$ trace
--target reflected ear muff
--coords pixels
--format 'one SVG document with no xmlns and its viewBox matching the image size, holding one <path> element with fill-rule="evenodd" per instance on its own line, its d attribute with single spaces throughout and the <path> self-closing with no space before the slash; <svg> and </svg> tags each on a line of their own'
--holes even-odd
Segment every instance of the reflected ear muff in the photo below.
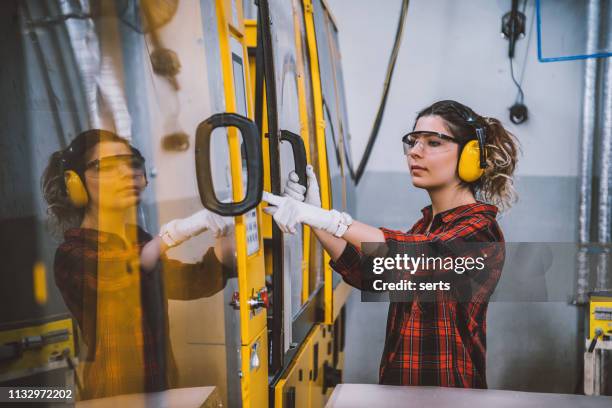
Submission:
<svg viewBox="0 0 612 408">
<path fill-rule="evenodd" d="M 477 140 L 471 140 L 465 144 L 461 152 L 458 164 L 458 174 L 460 179 L 465 182 L 473 182 L 479 179 L 485 171 L 480 166 L 480 148 Z"/>
<path fill-rule="evenodd" d="M 79 175 L 75 171 L 71 170 L 64 171 L 64 179 L 66 188 L 66 192 L 71 203 L 76 207 L 81 208 L 87 205 L 88 201 L 88 195 L 85 187 Z"/>
</svg>

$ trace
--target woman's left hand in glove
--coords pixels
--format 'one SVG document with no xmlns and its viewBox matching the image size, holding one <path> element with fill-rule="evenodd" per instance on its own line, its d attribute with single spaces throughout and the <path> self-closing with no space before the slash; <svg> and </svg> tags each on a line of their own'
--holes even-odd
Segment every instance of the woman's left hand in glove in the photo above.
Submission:
<svg viewBox="0 0 612 408">
<path fill-rule="evenodd" d="M 299 177 L 294 170 L 289 174 L 283 196 L 289 196 L 298 201 L 313 205 L 317 207 L 321 207 L 320 189 L 312 165 L 307 165 L 306 167 L 307 185 L 307 189 L 299 183 Z"/>
<path fill-rule="evenodd" d="M 206 209 L 203 209 L 186 218 L 172 220 L 161 227 L 159 235 L 168 247 L 174 247 L 194 236 L 198 235 L 207 230 L 211 230 L 216 238 L 222 237 L 228 234 L 231 230 L 234 223 L 233 217 L 222 217 Z"/>
</svg>

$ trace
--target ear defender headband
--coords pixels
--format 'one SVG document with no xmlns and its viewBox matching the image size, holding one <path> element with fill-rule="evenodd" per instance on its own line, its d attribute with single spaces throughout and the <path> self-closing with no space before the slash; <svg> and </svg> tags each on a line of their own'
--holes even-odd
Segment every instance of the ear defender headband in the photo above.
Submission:
<svg viewBox="0 0 612 408">
<path fill-rule="evenodd" d="M 454 109 L 475 131 L 475 139 L 471 139 L 464 143 L 459 156 L 458 167 L 458 175 L 461 180 L 468 183 L 477 181 L 482 175 L 487 166 L 486 159 L 486 128 L 478 122 L 472 113 L 464 109 L 458 109 Z"/>
<path fill-rule="evenodd" d="M 89 133 L 93 131 L 87 131 L 87 135 L 81 134 L 74 139 L 71 143 L 61 154 L 60 165 L 64 180 L 65 193 L 72 205 L 77 208 L 83 208 L 88 204 L 89 198 L 83 179 L 85 170 L 84 156 L 88 147 L 96 144 L 102 141 L 101 135 L 103 131 L 95 130 L 96 133 Z M 133 155 L 141 159 L 144 164 L 145 160 L 140 151 L 129 144 L 129 146 Z M 109 141 L 115 139 L 127 143 L 126 141 L 109 132 L 104 132 L 110 135 Z M 88 134 L 96 135 L 96 143 L 88 144 L 87 139 L 92 137 Z M 145 171 L 145 181 L 148 185 L 148 182 Z"/>
</svg>

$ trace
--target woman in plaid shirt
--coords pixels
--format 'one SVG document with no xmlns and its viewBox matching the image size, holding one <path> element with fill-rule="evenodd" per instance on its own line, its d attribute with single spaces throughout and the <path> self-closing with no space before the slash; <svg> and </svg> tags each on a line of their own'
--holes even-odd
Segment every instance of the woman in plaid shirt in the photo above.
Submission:
<svg viewBox="0 0 612 408">
<path fill-rule="evenodd" d="M 486 388 L 486 314 L 488 301 L 499 279 L 504 259 L 503 243 L 504 238 L 496 219 L 498 207 L 507 208 L 516 197 L 511 183 L 517 160 L 518 147 L 516 140 L 497 119 L 482 117 L 466 106 L 454 101 L 438 101 L 418 113 L 413 130 L 402 139 L 413 185 L 428 192 L 432 203 L 422 210 L 422 217 L 406 232 L 377 228 L 355 221 L 346 213 L 322 209 L 316 178 L 311 167 L 307 169 L 308 189 L 300 185 L 295 174 L 291 174 L 283 198 L 264 192 L 264 200 L 271 204 L 264 211 L 274 216 L 275 221 L 284 232 L 293 233 L 297 223 L 305 223 L 312 226 L 318 239 L 330 255 L 332 268 L 342 275 L 346 282 L 359 289 L 371 291 L 374 279 L 384 279 L 384 275 L 372 276 L 372 257 L 364 254 L 362 243 L 384 243 L 388 256 L 452 254 L 459 257 L 484 255 L 487 260 L 485 269 L 460 273 L 420 268 L 409 273 L 393 271 L 389 276 L 420 284 L 441 281 L 449 284 L 450 290 L 414 290 L 409 298 L 399 302 L 392 301 L 389 308 L 385 343 L 379 371 L 379 383 L 394 385 L 426 385 L 471 388 Z M 460 153 L 466 144 L 479 138 L 485 147 L 479 167 L 484 168 L 480 176 L 469 182 L 459 175 Z"/>
<path fill-rule="evenodd" d="M 187 300 L 211 296 L 223 289 L 232 271 L 233 256 L 220 249 L 231 248 L 233 237 L 229 235 L 232 219 L 221 217 L 206 210 L 202 210 L 185 219 L 173 220 L 162 226 L 160 236 L 153 237 L 136 225 L 136 209 L 147 182 L 143 156 L 125 140 L 110 132 L 101 130 L 89 130 L 78 135 L 67 148 L 52 155 L 42 180 L 44 196 L 49 206 L 50 215 L 64 235 L 64 240 L 56 251 L 54 267 L 55 281 L 69 310 L 77 321 L 86 351 L 77 379 L 80 399 L 98 398 L 121 394 L 158 391 L 166 389 L 176 383 L 178 373 L 170 344 L 168 318 L 168 298 Z M 214 231 L 218 245 L 207 250 L 200 262 L 188 264 L 167 258 L 164 254 L 166 250 L 206 230 Z"/>
</svg>

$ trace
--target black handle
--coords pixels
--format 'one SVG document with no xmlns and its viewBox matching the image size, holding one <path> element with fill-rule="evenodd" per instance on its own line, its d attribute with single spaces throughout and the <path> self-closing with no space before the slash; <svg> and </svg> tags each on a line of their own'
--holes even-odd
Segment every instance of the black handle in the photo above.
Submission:
<svg viewBox="0 0 612 408">
<path fill-rule="evenodd" d="M 284 394 L 284 402 L 283 406 L 287 408 L 295 408 L 296 406 L 296 389 L 294 386 L 290 386 Z"/>
<path fill-rule="evenodd" d="M 243 214 L 257 206 L 261 200 L 263 189 L 263 162 L 258 128 L 252 120 L 235 113 L 219 113 L 212 116 L 200 123 L 197 128 L 196 135 L 195 157 L 197 181 L 202 205 L 211 211 L 223 216 L 235 216 Z M 210 144 L 213 130 L 220 127 L 236 127 L 241 133 L 245 149 L 248 179 L 245 198 L 239 202 L 222 203 L 218 200 L 214 191 L 212 176 Z"/>
<path fill-rule="evenodd" d="M 598 328 L 595 333 L 595 335 L 588 347 L 588 353 L 593 353 L 599 337 L 603 335 L 603 331 L 599 328 Z"/>
<path fill-rule="evenodd" d="M 328 364 L 327 360 L 324 364 L 323 371 L 324 378 L 323 379 L 323 387 L 322 391 L 324 395 L 328 388 L 333 388 L 342 382 L 342 370 L 336 368 Z"/>
<path fill-rule="evenodd" d="M 286 141 L 290 143 L 292 147 L 294 161 L 295 171 L 299 178 L 299 182 L 302 186 L 307 187 L 307 179 L 306 170 L 307 162 L 305 146 L 302 137 L 298 135 L 287 130 L 281 130 L 281 134 L 280 139 Z"/>
</svg>

